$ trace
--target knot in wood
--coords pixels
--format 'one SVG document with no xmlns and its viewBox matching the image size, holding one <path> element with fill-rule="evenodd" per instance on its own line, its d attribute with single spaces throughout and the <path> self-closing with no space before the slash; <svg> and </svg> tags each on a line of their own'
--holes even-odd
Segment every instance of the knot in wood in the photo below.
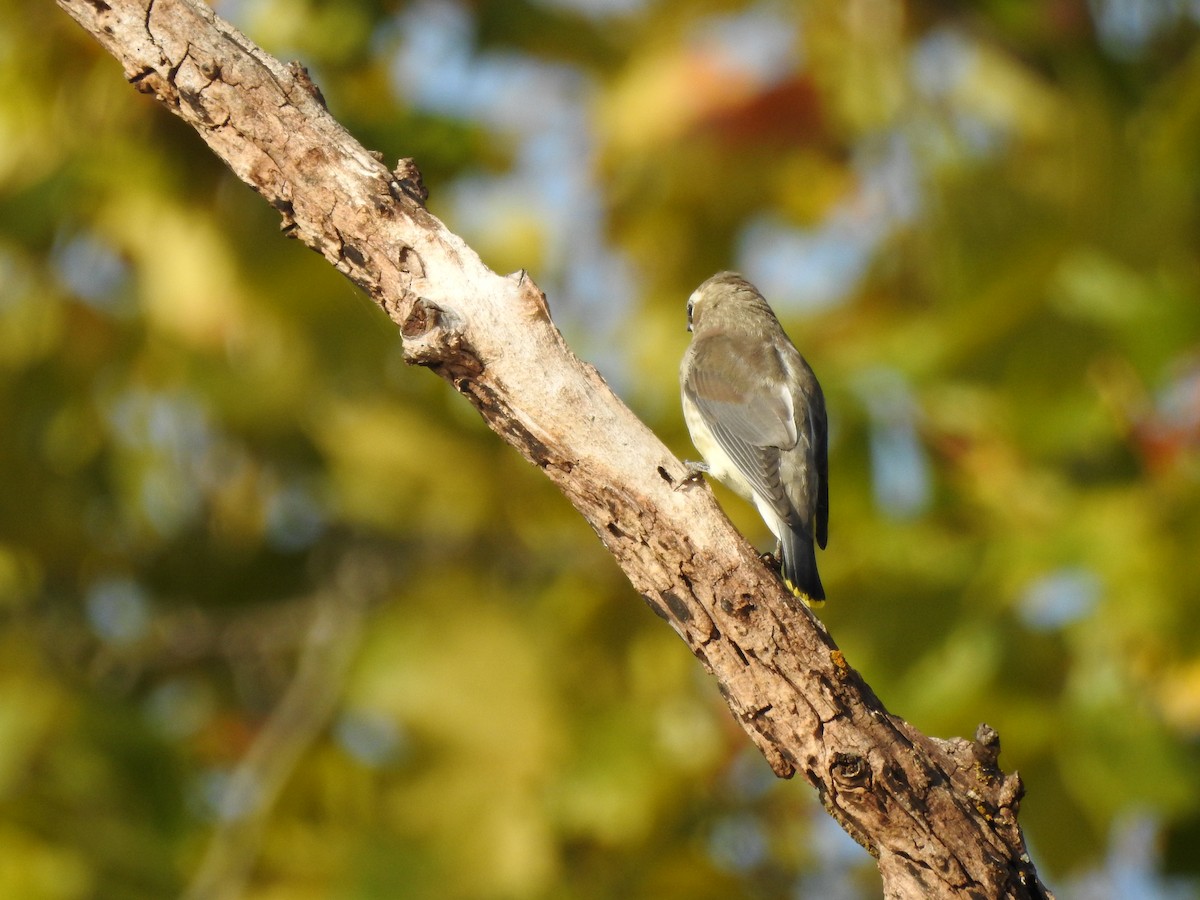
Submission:
<svg viewBox="0 0 1200 900">
<path fill-rule="evenodd" d="M 693 614 L 689 604 L 677 593 L 670 590 L 662 591 L 662 596 L 675 619 L 683 625 L 690 623 L 694 619 Z"/>
<path fill-rule="evenodd" d="M 998 805 L 1003 809 L 1010 809 L 1015 814 L 1019 805 L 1025 794 L 1024 784 L 1018 773 L 1014 773 L 1003 778 L 998 797 Z"/>
<path fill-rule="evenodd" d="M 308 69 L 298 61 L 290 61 L 287 65 L 288 72 L 292 77 L 295 85 L 319 103 L 322 107 L 327 108 L 326 102 L 321 91 L 312 79 Z"/>
<path fill-rule="evenodd" d="M 975 735 L 975 739 L 971 747 L 972 753 L 978 765 L 983 768 L 993 770 L 998 768 L 998 758 L 1000 751 L 1000 740 L 998 732 L 993 728 L 985 723 L 981 723 L 978 727 Z"/>
<path fill-rule="evenodd" d="M 402 336 L 406 339 L 414 339 L 422 337 L 440 324 L 440 308 L 425 298 L 418 297 L 411 307 L 409 313 L 401 327 Z"/>
<path fill-rule="evenodd" d="M 404 311 L 404 303 L 394 304 L 395 313 L 389 309 L 393 319 L 400 322 L 405 362 L 411 364 L 434 367 L 447 366 L 457 388 L 464 391 L 464 384 L 458 378 L 477 375 L 484 370 L 468 343 L 462 330 L 462 322 L 453 309 L 443 307 L 426 298 L 407 294 L 408 308 Z"/>
<path fill-rule="evenodd" d="M 833 781 L 841 792 L 864 792 L 870 790 L 873 779 L 869 763 L 865 758 L 857 754 L 843 753 L 836 753 L 829 770 Z"/>
<path fill-rule="evenodd" d="M 423 206 L 428 198 L 429 192 L 423 181 L 421 172 L 412 158 L 401 158 L 392 173 L 393 178 L 391 185 L 392 194 L 398 199 L 405 197 Z"/>
<path fill-rule="evenodd" d="M 753 595 L 746 593 L 741 593 L 731 597 L 722 597 L 719 602 L 721 610 L 727 614 L 742 619 L 747 619 L 757 610 Z"/>
</svg>

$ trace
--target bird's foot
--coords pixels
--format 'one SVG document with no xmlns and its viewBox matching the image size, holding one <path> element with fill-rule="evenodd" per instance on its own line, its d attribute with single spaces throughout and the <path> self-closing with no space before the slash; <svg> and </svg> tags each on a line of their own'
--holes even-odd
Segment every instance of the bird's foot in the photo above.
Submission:
<svg viewBox="0 0 1200 900">
<path fill-rule="evenodd" d="M 702 482 L 702 476 L 710 471 L 709 465 L 704 462 L 685 460 L 684 464 L 688 474 L 674 487 L 674 490 L 679 490 L 690 485 Z"/>
</svg>

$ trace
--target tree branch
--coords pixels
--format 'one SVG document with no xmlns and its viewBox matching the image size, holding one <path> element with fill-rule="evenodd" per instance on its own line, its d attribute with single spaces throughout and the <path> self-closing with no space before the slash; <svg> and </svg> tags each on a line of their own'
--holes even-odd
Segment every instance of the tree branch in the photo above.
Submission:
<svg viewBox="0 0 1200 900">
<path fill-rule="evenodd" d="M 974 742 L 933 740 L 887 712 L 812 614 L 795 603 L 701 485 L 676 489 L 687 474 L 682 464 L 617 398 L 594 368 L 574 355 L 551 320 L 544 295 L 523 272 L 503 277 L 484 266 L 477 254 L 423 207 L 425 191 L 410 160 L 391 172 L 334 121 L 302 66 L 280 64 L 196 0 L 58 0 L 59 4 L 123 64 L 127 79 L 190 124 L 217 155 L 281 214 L 284 232 L 305 242 L 366 292 L 400 328 L 406 361 L 433 369 L 473 404 L 489 427 L 545 472 L 589 523 L 652 609 L 671 625 L 715 678 L 732 712 L 781 778 L 799 773 L 816 788 L 826 810 L 877 859 L 888 898 L 1048 897 L 1027 854 L 1016 818 L 1022 783 L 997 768 L 998 738 L 983 725 Z"/>
<path fill-rule="evenodd" d="M 334 715 L 353 656 L 359 645 L 370 589 L 352 572 L 359 560 L 352 560 L 334 587 L 311 599 L 312 615 L 291 682 L 220 793 L 214 832 L 182 900 L 230 900 L 242 896 L 261 844 L 268 818 L 299 760 Z"/>
</svg>

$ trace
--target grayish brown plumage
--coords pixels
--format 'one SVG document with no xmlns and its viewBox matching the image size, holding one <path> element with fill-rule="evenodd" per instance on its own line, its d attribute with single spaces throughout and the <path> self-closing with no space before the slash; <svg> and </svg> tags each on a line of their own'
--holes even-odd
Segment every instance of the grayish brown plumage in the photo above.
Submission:
<svg viewBox="0 0 1200 900">
<path fill-rule="evenodd" d="M 754 503 L 780 544 L 782 578 L 792 592 L 813 606 L 826 599 L 816 565 L 814 541 L 823 549 L 827 543 L 828 503 L 827 425 L 823 393 L 810 367 L 786 335 L 769 305 L 755 287 L 735 272 L 721 272 L 701 284 L 688 300 L 688 327 L 694 336 L 681 365 L 682 405 L 693 442 L 708 464 L 702 468 Z"/>
</svg>

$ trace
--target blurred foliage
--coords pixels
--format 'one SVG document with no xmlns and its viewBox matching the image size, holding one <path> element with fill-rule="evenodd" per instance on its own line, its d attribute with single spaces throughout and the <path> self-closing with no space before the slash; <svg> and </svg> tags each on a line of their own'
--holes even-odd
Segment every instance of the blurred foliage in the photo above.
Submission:
<svg viewBox="0 0 1200 900">
<path fill-rule="evenodd" d="M 677 407 L 685 296 L 713 270 L 740 266 L 764 287 L 825 385 L 833 429 L 831 543 L 821 558 L 830 631 L 889 707 L 931 735 L 971 734 L 980 720 L 997 727 L 1030 792 L 1021 814 L 1036 860 L 1061 897 L 1189 896 L 1200 873 L 1200 49 L 1194 5 L 1153 0 L 703 2 L 484 0 L 472 4 L 229 0 L 218 8 L 273 53 L 308 64 L 335 114 L 372 149 L 419 160 L 434 209 L 502 271 L 530 267 L 569 337 L 680 455 L 692 455 Z M 123 82 L 119 68 L 50 4 L 0 0 L 0 658 L 0 896 L 30 898 L 209 896 L 284 897 L 874 897 L 880 890 L 869 859 L 835 829 L 803 785 L 774 782 L 685 648 L 644 609 L 584 523 L 438 379 L 403 365 L 395 328 L 317 256 L 279 236 L 274 214 L 216 163 L 193 134 Z M 735 523 L 765 546 L 766 530 L 744 503 L 720 493 Z"/>
</svg>

